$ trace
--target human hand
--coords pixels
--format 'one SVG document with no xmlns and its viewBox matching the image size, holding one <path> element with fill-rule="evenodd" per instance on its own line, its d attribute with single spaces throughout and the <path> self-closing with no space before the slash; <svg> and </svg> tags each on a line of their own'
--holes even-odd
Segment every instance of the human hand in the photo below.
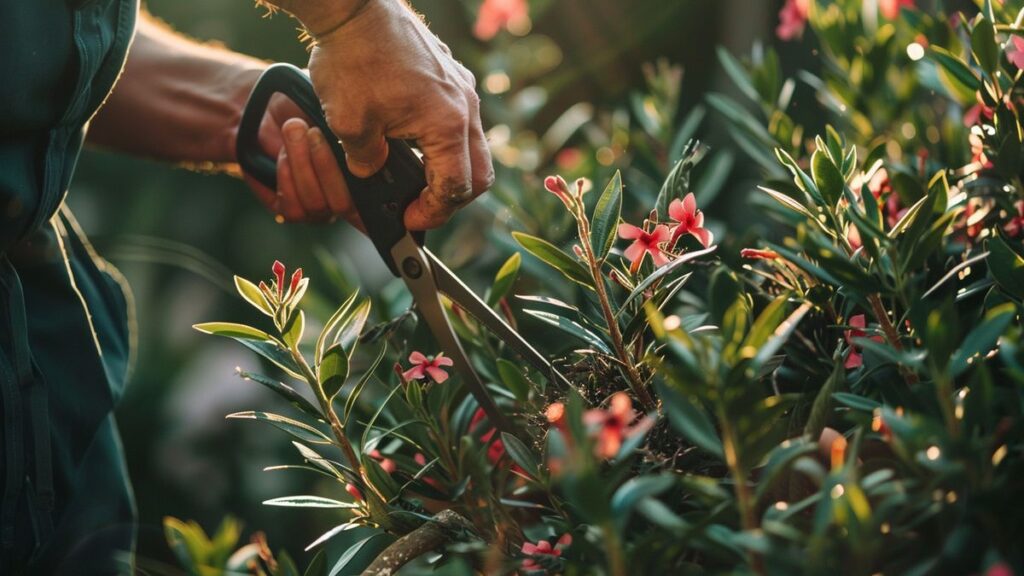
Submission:
<svg viewBox="0 0 1024 576">
<path fill-rule="evenodd" d="M 309 63 L 310 74 L 330 127 L 343 142 L 350 171 L 358 177 L 369 177 L 384 165 L 388 152 L 385 137 L 415 140 L 424 157 L 428 186 L 405 212 L 405 227 L 415 230 L 437 227 L 447 221 L 454 211 L 488 189 L 495 179 L 490 154 L 482 129 L 474 76 L 451 56 L 451 52 L 401 0 L 368 0 L 339 26 L 317 35 L 317 28 L 303 21 L 316 39 Z"/>
<path fill-rule="evenodd" d="M 268 188 L 249 175 L 243 175 L 246 181 L 264 205 L 273 212 L 279 221 L 331 222 L 340 215 L 358 228 L 364 229 L 349 196 L 349 191 L 336 159 L 322 132 L 317 127 L 310 127 L 305 116 L 293 102 L 279 95 L 272 98 L 260 126 L 258 138 L 261 147 L 268 156 L 277 159 L 277 190 Z"/>
</svg>

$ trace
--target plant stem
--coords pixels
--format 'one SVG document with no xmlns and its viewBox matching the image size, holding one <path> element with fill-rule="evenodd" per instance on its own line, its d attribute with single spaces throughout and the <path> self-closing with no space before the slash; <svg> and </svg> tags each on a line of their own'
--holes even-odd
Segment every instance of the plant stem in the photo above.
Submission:
<svg viewBox="0 0 1024 576">
<path fill-rule="evenodd" d="M 741 462 L 737 451 L 736 432 L 722 405 L 723 400 L 719 397 L 717 414 L 722 430 L 723 451 L 725 456 L 727 465 L 733 477 L 737 502 L 739 510 L 742 528 L 746 531 L 754 531 L 760 529 L 755 513 L 755 503 L 748 484 L 747 474 Z M 762 560 L 758 553 L 750 551 L 750 562 L 755 573 L 764 574 L 764 568 Z"/>
<path fill-rule="evenodd" d="M 352 470 L 360 470 L 361 468 L 359 460 L 353 448 L 344 431 L 344 426 L 338 418 L 318 379 L 296 345 L 290 348 L 291 355 L 300 368 L 308 384 L 312 388 L 319 403 L 322 411 L 327 418 L 338 445 L 347 459 Z"/>
<path fill-rule="evenodd" d="M 646 388 L 644 382 L 637 369 L 632 357 L 626 349 L 618 323 L 610 303 L 601 269 L 601 262 L 597 258 L 591 246 L 589 221 L 581 209 L 577 217 L 578 230 L 582 249 L 586 258 L 594 283 L 601 309 L 609 330 L 618 359 L 624 365 L 631 389 L 647 410 L 652 411 L 657 409 L 657 405 Z"/>
<path fill-rule="evenodd" d="M 621 542 L 615 530 L 613 523 L 609 521 L 604 524 L 603 529 L 605 537 L 605 544 L 607 548 L 607 554 L 612 576 L 627 576 L 628 572 L 625 567 Z"/>
<path fill-rule="evenodd" d="M 868 301 L 872 308 L 873 313 L 882 329 L 890 345 L 897 351 L 902 351 L 902 347 L 899 334 L 889 317 L 881 300 L 880 296 L 876 293 L 868 296 Z M 899 370 L 908 386 L 915 384 L 918 380 L 917 375 L 906 367 L 900 364 Z"/>
</svg>

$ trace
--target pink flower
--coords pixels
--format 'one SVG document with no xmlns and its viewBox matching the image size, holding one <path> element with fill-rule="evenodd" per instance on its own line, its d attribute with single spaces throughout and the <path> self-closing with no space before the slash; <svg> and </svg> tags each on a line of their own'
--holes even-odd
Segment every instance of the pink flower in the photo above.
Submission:
<svg viewBox="0 0 1024 576">
<path fill-rule="evenodd" d="M 487 458 L 493 464 L 497 464 L 505 454 L 504 444 L 500 438 L 495 439 L 497 432 L 496 428 L 491 428 L 480 437 L 483 442 L 488 444 Z M 472 433 L 487 417 L 485 412 L 482 408 L 478 408 L 471 419 L 468 430 Z M 519 468 L 515 464 L 512 468 Z"/>
<path fill-rule="evenodd" d="M 623 222 L 618 228 L 618 234 L 620 238 L 634 241 L 624 252 L 624 256 L 631 261 L 630 271 L 635 274 L 646 255 L 650 253 L 655 266 L 662 266 L 668 262 L 661 246 L 671 239 L 671 233 L 668 227 L 660 224 L 655 226 L 652 232 L 648 232 L 641 228 Z"/>
<path fill-rule="evenodd" d="M 522 546 L 521 551 L 527 558 L 523 559 L 522 564 L 523 571 L 538 571 L 545 570 L 544 566 L 533 557 L 544 557 L 557 558 L 561 556 L 562 549 L 570 546 L 572 542 L 572 534 L 566 533 L 559 538 L 554 546 L 547 540 L 540 540 L 535 543 L 525 542 Z"/>
<path fill-rule="evenodd" d="M 527 0 L 484 0 L 479 10 L 474 29 L 474 35 L 481 40 L 490 40 L 503 28 L 511 30 L 524 30 L 529 24 L 529 8 Z"/>
<path fill-rule="evenodd" d="M 1008 222 L 1004 225 L 1004 229 L 1008 236 L 1015 238 L 1021 234 L 1024 229 L 1024 200 L 1019 200 L 1014 204 L 1017 210 L 1017 214 L 1012 216 Z"/>
<path fill-rule="evenodd" d="M 854 224 L 848 224 L 847 229 L 847 240 L 853 250 L 856 250 L 862 247 L 863 243 L 859 231 Z"/>
<path fill-rule="evenodd" d="M 844 366 L 845 368 L 850 369 L 860 367 L 863 363 L 862 355 L 857 348 L 851 339 L 864 337 L 867 335 L 864 329 L 866 325 L 865 315 L 853 315 L 849 320 L 850 329 L 845 331 L 844 336 L 850 348 Z M 876 342 L 881 342 L 884 340 L 879 336 L 873 336 L 869 339 Z"/>
<path fill-rule="evenodd" d="M 774 260 L 779 258 L 779 254 L 773 250 L 767 249 L 744 248 L 740 250 L 740 255 L 742 258 L 755 260 L 759 259 L 764 260 Z"/>
<path fill-rule="evenodd" d="M 389 474 L 393 474 L 397 470 L 397 466 L 393 459 L 385 457 L 379 450 L 375 449 L 368 453 L 370 457 L 378 461 L 379 464 L 382 469 Z"/>
<path fill-rule="evenodd" d="M 454 362 L 451 358 L 445 357 L 442 352 L 431 358 L 427 357 L 419 351 L 415 351 L 410 354 L 408 360 L 413 366 L 405 371 L 402 376 L 406 380 L 418 380 L 426 378 L 428 376 L 433 379 L 436 383 L 441 384 L 447 380 L 449 376 L 447 372 L 441 368 L 453 366 Z"/>
<path fill-rule="evenodd" d="M 684 234 L 689 234 L 698 239 L 705 248 L 711 245 L 713 241 L 713 234 L 703 226 L 704 222 L 704 214 L 697 208 L 694 194 L 689 192 L 683 200 L 674 199 L 668 209 L 669 216 L 679 224 L 673 228 L 670 246 L 675 245 L 678 238 Z"/>
<path fill-rule="evenodd" d="M 988 120 L 992 120 L 994 113 L 993 109 L 981 103 L 977 103 L 964 112 L 963 121 L 964 126 L 971 127 L 980 123 L 983 117 Z"/>
<path fill-rule="evenodd" d="M 811 0 L 786 0 L 786 1 L 779 13 L 779 23 L 776 29 L 776 34 L 779 39 L 785 41 L 789 41 L 802 36 L 808 16 Z"/>
<path fill-rule="evenodd" d="M 1011 35 L 1012 49 L 1007 48 L 1007 59 L 1019 69 L 1024 69 L 1024 38 L 1017 35 Z"/>
<path fill-rule="evenodd" d="M 646 418 L 634 424 L 638 417 L 637 412 L 633 410 L 631 398 L 625 392 L 617 392 L 612 396 L 609 409 L 596 408 L 587 411 L 584 415 L 584 421 L 596 441 L 595 452 L 601 458 L 611 458 L 618 454 L 624 440 L 634 435 L 645 432 L 653 422 Z"/>
<path fill-rule="evenodd" d="M 905 6 L 908 7 L 914 7 L 915 3 L 914 0 L 880 0 L 879 4 L 880 12 L 886 19 L 893 20 L 897 19 L 899 17 L 901 8 Z"/>
<path fill-rule="evenodd" d="M 886 220 L 890 228 L 896 225 L 899 221 L 907 212 L 908 208 L 903 207 L 898 194 L 892 193 L 886 199 L 885 204 Z"/>
</svg>

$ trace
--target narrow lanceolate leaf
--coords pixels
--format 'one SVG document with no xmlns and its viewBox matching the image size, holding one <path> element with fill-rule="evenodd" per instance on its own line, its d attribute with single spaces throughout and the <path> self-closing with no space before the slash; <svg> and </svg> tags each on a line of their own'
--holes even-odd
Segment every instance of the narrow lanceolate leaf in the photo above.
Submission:
<svg viewBox="0 0 1024 576">
<path fill-rule="evenodd" d="M 529 381 L 523 373 L 523 369 L 519 365 L 504 359 L 497 359 L 496 364 L 499 377 L 502 383 L 519 401 L 524 402 L 528 400 L 530 391 L 532 386 Z"/>
<path fill-rule="evenodd" d="M 722 443 L 712 420 L 706 409 L 701 404 L 698 399 L 675 390 L 666 385 L 659 383 L 657 388 L 670 424 L 688 440 L 701 449 L 721 459 L 723 455 Z"/>
<path fill-rule="evenodd" d="M 338 576 L 344 574 L 353 574 L 362 572 L 365 566 L 361 566 L 357 569 L 352 569 L 348 567 L 356 557 L 371 541 L 388 536 L 385 532 L 378 532 L 357 542 L 348 548 L 338 559 L 328 574 L 328 576 Z"/>
<path fill-rule="evenodd" d="M 507 433 L 502 432 L 501 437 L 505 448 L 512 460 L 522 468 L 526 473 L 535 478 L 538 476 L 538 464 L 531 451 L 521 440 Z"/>
<path fill-rule="evenodd" d="M 999 236 L 995 236 L 986 244 L 990 254 L 987 260 L 990 272 L 1000 287 L 1008 293 L 1020 299 L 1024 299 L 1024 257 L 1018 254 Z"/>
<path fill-rule="evenodd" d="M 257 285 L 246 279 L 236 275 L 234 281 L 238 293 L 248 302 L 267 316 L 273 317 L 273 310 L 269 302 Z"/>
<path fill-rule="evenodd" d="M 617 170 L 603 192 L 595 206 L 591 224 L 591 245 L 596 258 L 600 261 L 604 259 L 610 250 L 616 237 L 618 222 L 621 214 L 622 196 L 622 184 L 621 173 Z"/>
<path fill-rule="evenodd" d="M 1007 328 L 1016 315 L 1016 306 L 1012 303 L 1006 303 L 990 310 L 985 316 L 985 320 L 968 334 L 960 348 L 952 357 L 950 369 L 954 377 L 965 371 L 972 363 L 977 362 L 996 347 L 1000 337 L 1005 333 Z"/>
<path fill-rule="evenodd" d="M 326 397 L 331 402 L 344 385 L 349 375 L 349 358 L 340 344 L 335 344 L 325 352 L 318 370 L 318 379 Z"/>
<path fill-rule="evenodd" d="M 298 409 L 305 413 L 318 419 L 323 420 L 323 416 L 319 410 L 310 402 L 293 388 L 283 383 L 259 374 L 238 370 L 238 375 L 245 380 L 250 381 L 254 381 L 271 390 L 286 400 Z"/>
<path fill-rule="evenodd" d="M 981 81 L 975 73 L 959 58 L 943 48 L 932 45 L 929 50 L 932 56 L 939 65 L 940 70 L 948 74 L 947 81 L 953 81 L 958 86 L 951 86 L 957 94 L 965 93 L 972 93 L 981 88 Z"/>
<path fill-rule="evenodd" d="M 512 232 L 513 238 L 525 249 L 533 255 L 556 269 L 569 279 L 593 290 L 593 280 L 585 267 L 579 262 L 552 244 L 540 238 L 519 232 Z"/>
<path fill-rule="evenodd" d="M 203 333 L 239 339 L 251 339 L 265 341 L 274 341 L 275 339 L 265 332 L 256 328 L 241 324 L 226 322 L 211 322 L 192 325 L 193 328 Z"/>
<path fill-rule="evenodd" d="M 487 298 L 487 303 L 492 306 L 496 304 L 509 293 L 518 276 L 521 264 L 521 254 L 517 252 L 506 260 L 497 273 Z"/>
<path fill-rule="evenodd" d="M 366 299 L 354 308 L 353 310 L 340 325 L 336 341 L 345 351 L 347 355 L 351 358 L 371 310 L 372 304 L 371 299 Z"/>
<path fill-rule="evenodd" d="M 330 444 L 331 440 L 327 435 L 310 425 L 287 417 L 267 412 L 246 411 L 226 415 L 227 419 L 246 419 L 266 421 L 280 429 L 303 441 L 318 444 Z"/>
<path fill-rule="evenodd" d="M 574 336 L 603 352 L 610 353 L 610 349 L 606 343 L 598 336 L 594 333 L 573 320 L 548 312 L 536 310 L 524 310 L 524 312 L 558 328 L 569 334 Z"/>
<path fill-rule="evenodd" d="M 338 534 L 345 531 L 350 530 L 359 526 L 357 523 L 349 522 L 334 527 L 330 529 L 307 546 L 303 551 L 308 551 L 321 544 L 329 540 Z M 317 573 L 317 576 L 322 576 L 323 571 Z"/>
<path fill-rule="evenodd" d="M 315 347 L 315 354 L 316 364 L 320 363 L 326 345 L 337 326 L 347 314 L 358 295 L 358 292 L 353 292 L 338 308 L 332 315 L 324 325 L 324 327 L 317 339 Z"/>
<path fill-rule="evenodd" d="M 357 504 L 338 501 L 322 497 L 309 495 L 297 495 L 271 499 L 263 502 L 264 505 L 288 507 L 323 508 L 358 508 Z"/>
<path fill-rule="evenodd" d="M 717 244 L 704 249 L 688 252 L 676 258 L 666 265 L 660 267 L 638 284 L 631 292 L 623 302 L 619 312 L 625 309 L 627 305 L 650 288 L 658 281 L 667 278 L 671 278 L 675 272 L 680 271 L 684 265 L 702 256 L 712 253 L 717 249 Z"/>
</svg>

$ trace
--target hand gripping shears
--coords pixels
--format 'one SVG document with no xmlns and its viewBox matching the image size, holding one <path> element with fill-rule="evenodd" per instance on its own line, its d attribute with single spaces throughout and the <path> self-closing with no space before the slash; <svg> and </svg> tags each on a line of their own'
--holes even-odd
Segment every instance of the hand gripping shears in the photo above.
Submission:
<svg viewBox="0 0 1024 576">
<path fill-rule="evenodd" d="M 551 363 L 509 325 L 424 246 L 424 233 L 407 231 L 402 218 L 406 208 L 426 187 L 423 162 L 404 140 L 388 139 L 388 158 L 383 168 L 368 178 L 355 177 L 348 169 L 342 144 L 330 129 L 308 75 L 293 65 L 280 63 L 268 67 L 255 84 L 243 113 L 237 140 L 237 156 L 242 169 L 268 188 L 275 189 L 277 185 L 276 162 L 262 151 L 258 142 L 259 128 L 272 95 L 279 93 L 291 99 L 324 134 L 343 173 L 354 205 L 365 226 L 367 235 L 392 273 L 402 278 L 412 295 L 420 316 L 425 321 L 444 353 L 453 360 L 455 369 L 490 420 L 499 430 L 512 432 L 510 421 L 499 409 L 490 392 L 470 362 L 446 314 L 440 297 L 441 293 L 486 327 L 549 379 L 568 386 L 568 382 Z"/>
</svg>

